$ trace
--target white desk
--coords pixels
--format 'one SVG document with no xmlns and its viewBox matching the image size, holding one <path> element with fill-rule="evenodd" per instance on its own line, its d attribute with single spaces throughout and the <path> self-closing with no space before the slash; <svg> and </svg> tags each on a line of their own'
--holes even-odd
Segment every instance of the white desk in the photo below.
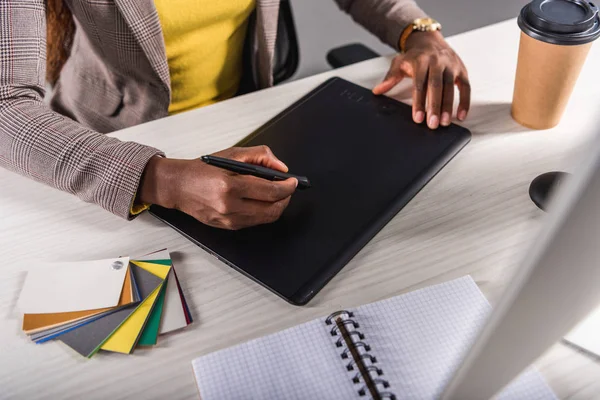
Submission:
<svg viewBox="0 0 600 400">
<path fill-rule="evenodd" d="M 497 300 L 543 216 L 528 198 L 528 185 L 537 174 L 564 167 L 566 158 L 576 156 L 586 135 L 594 128 L 593 118 L 600 108 L 600 87 L 594 73 L 600 70 L 600 45 L 594 47 L 561 126 L 548 132 L 529 131 L 514 123 L 509 115 L 519 31 L 514 20 L 454 37 L 450 40 L 469 68 L 473 89 L 472 111 L 465 125 L 473 131 L 473 140 L 375 239 L 304 308 L 294 307 L 222 264 L 147 214 L 128 224 L 98 208 L 4 170 L 0 170 L 0 247 L 2 254 L 0 289 L 0 398 L 93 399 L 198 398 L 190 361 L 201 355 L 328 314 L 334 310 L 381 299 L 471 273 L 492 304 Z M 21 317 L 14 308 L 27 270 L 35 261 L 88 260 L 126 254 L 139 254 L 167 246 L 171 251 L 196 323 L 183 331 L 160 339 L 159 345 L 151 350 L 137 350 L 132 356 L 104 353 L 86 361 L 58 341 L 36 346 L 20 331 Z M 328 77 L 336 74 L 370 88 L 385 74 L 390 60 L 380 58 L 180 115 L 118 132 L 115 137 L 146 143 L 163 149 L 171 157 L 191 158 L 231 145 Z M 559 343 L 536 363 L 560 398 L 600 398 L 600 364 Z M 408 91 L 401 91 L 400 99 L 407 99 Z"/>
</svg>

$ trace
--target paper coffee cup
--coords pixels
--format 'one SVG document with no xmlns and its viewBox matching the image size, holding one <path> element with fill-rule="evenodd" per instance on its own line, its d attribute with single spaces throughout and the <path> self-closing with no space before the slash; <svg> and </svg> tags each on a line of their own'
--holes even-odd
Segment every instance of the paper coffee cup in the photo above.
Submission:
<svg viewBox="0 0 600 400">
<path fill-rule="evenodd" d="M 521 33 L 517 68 L 511 113 L 514 119 L 522 125 L 534 129 L 547 129 L 555 126 L 559 123 L 593 41 L 600 36 L 600 18 L 598 9 L 593 3 L 582 0 L 534 0 L 522 9 L 518 21 Z"/>
</svg>

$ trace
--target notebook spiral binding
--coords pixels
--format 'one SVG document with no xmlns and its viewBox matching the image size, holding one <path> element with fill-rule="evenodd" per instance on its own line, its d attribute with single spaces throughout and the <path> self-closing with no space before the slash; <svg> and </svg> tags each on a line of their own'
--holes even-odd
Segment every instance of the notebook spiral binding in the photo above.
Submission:
<svg viewBox="0 0 600 400">
<path fill-rule="evenodd" d="M 377 399 L 397 400 L 395 394 L 388 390 L 390 387 L 389 382 L 383 378 L 383 370 L 377 366 L 377 358 L 371 353 L 371 347 L 368 343 L 363 333 L 359 331 L 361 325 L 354 319 L 354 315 L 351 311 L 341 310 L 331 314 L 326 318 L 325 323 L 329 327 L 329 332 L 332 337 L 340 336 L 335 342 L 337 348 L 345 347 L 340 353 L 340 358 L 346 362 L 346 370 L 351 371 L 358 370 L 352 379 L 352 383 L 358 386 L 357 392 L 361 396 L 366 396 L 370 392 L 367 381 L 374 387 L 378 395 Z M 346 337 L 350 338 L 351 345 L 349 348 L 346 341 L 342 333 L 342 329 Z M 363 373 L 370 375 L 366 378 Z"/>
</svg>

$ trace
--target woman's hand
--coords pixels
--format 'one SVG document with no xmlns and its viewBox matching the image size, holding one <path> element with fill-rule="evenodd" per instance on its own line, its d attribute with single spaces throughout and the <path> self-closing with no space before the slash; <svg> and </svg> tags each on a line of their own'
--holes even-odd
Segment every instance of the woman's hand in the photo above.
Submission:
<svg viewBox="0 0 600 400">
<path fill-rule="evenodd" d="M 460 93 L 460 100 L 457 112 L 457 118 L 462 121 L 466 118 L 470 105 L 470 86 L 467 71 L 459 56 L 448 46 L 440 32 L 413 32 L 409 37 L 406 43 L 406 52 L 395 57 L 384 80 L 373 89 L 374 94 L 380 95 L 389 91 L 407 76 L 413 79 L 413 118 L 416 123 L 422 123 L 427 116 L 427 126 L 432 129 L 436 129 L 439 125 L 448 126 L 451 122 L 454 98 L 454 85 L 458 86 Z"/>
<path fill-rule="evenodd" d="M 276 221 L 286 208 L 297 185 L 297 180 L 292 178 L 285 181 L 274 182 L 252 176 L 236 174 L 207 164 L 199 159 L 191 160 L 181 160 L 155 157 L 147 165 L 139 190 L 139 201 L 177 209 L 190 215 L 203 223 L 214 227 L 235 230 Z M 214 154 L 221 157 L 248 163 L 257 164 L 287 173 L 287 167 L 265 146 L 245 148 L 231 148 Z"/>
</svg>

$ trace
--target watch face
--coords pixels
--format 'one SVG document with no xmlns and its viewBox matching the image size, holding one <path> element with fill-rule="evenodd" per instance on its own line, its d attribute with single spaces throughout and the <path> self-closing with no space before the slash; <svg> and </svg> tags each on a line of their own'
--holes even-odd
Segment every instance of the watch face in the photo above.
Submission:
<svg viewBox="0 0 600 400">
<path fill-rule="evenodd" d="M 435 22 L 438 22 L 431 18 L 422 18 L 415 20 L 415 24 L 420 25 L 431 25 L 437 23 Z"/>
<path fill-rule="evenodd" d="M 430 31 L 441 30 L 441 26 L 439 22 L 431 18 L 421 18 L 414 21 L 414 25 L 417 30 L 426 31 Z"/>
</svg>

